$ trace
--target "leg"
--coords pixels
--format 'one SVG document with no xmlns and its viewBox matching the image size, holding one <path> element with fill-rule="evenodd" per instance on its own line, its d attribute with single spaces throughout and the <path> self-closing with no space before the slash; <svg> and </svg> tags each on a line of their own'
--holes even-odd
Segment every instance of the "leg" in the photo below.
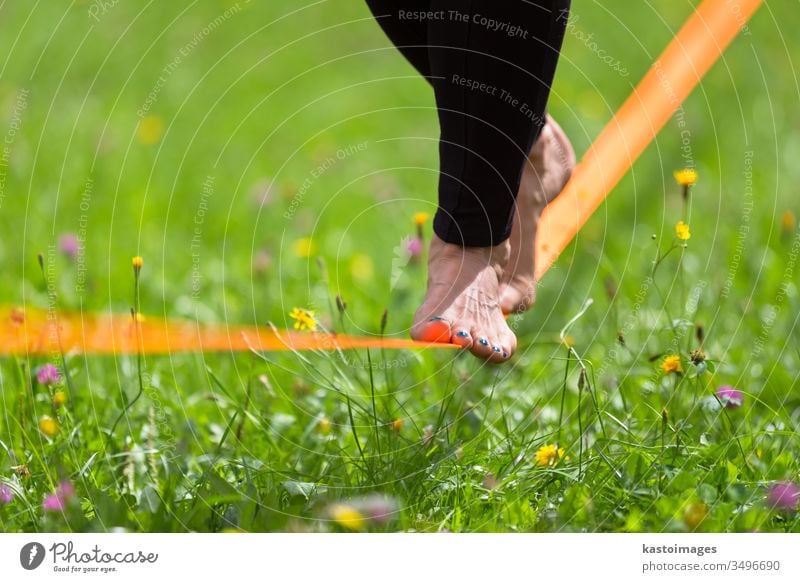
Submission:
<svg viewBox="0 0 800 582">
<path fill-rule="evenodd" d="M 504 320 L 500 304 L 501 287 L 510 250 L 509 243 L 517 193 L 526 189 L 521 179 L 545 122 L 544 112 L 566 22 L 567 0 L 543 0 L 537 5 L 519 0 L 471 0 L 432 0 L 432 11 L 445 13 L 448 17 L 429 21 L 429 58 L 441 124 L 439 210 L 433 225 L 436 235 L 430 249 L 428 295 L 416 315 L 412 335 L 421 340 L 450 341 L 471 349 L 477 355 L 494 362 L 504 361 L 516 348 L 516 339 Z"/>
<path fill-rule="evenodd" d="M 365 0 L 378 23 L 395 46 L 417 70 L 423 77 L 430 78 L 430 66 L 428 56 L 427 30 L 428 26 L 427 19 L 415 16 L 419 14 L 429 12 L 431 0 Z"/>
<path fill-rule="evenodd" d="M 432 12 L 445 14 L 447 18 L 429 20 L 429 55 L 441 127 L 441 171 L 439 188 L 440 208 L 435 220 L 435 231 L 447 243 L 481 247 L 496 246 L 508 239 L 511 233 L 514 204 L 528 156 L 545 123 L 545 109 L 564 34 L 569 0 L 432 0 Z"/>
</svg>

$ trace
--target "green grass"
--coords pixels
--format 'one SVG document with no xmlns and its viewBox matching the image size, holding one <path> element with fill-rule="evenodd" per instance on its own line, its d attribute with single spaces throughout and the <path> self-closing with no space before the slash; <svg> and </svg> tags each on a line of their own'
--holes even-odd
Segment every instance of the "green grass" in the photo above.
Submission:
<svg viewBox="0 0 800 582">
<path fill-rule="evenodd" d="M 0 359 L 0 478 L 16 492 L 16 500 L 0 509 L 3 531 L 221 531 L 347 530 L 331 519 L 343 507 L 387 502 L 393 519 L 364 525 L 371 530 L 466 531 L 756 531 L 800 531 L 797 514 L 770 510 L 764 501 L 770 482 L 800 478 L 797 229 L 782 225 L 785 211 L 797 212 L 799 89 L 793 63 L 800 55 L 784 25 L 796 16 L 790 4 L 768 3 L 672 120 L 541 283 L 536 309 L 513 322 L 521 347 L 510 366 L 486 367 L 465 354 L 391 351 L 289 354 L 178 354 L 147 358 L 66 356 L 68 403 L 53 411 L 51 390 L 35 383 L 35 371 L 52 357 Z M 0 204 L 0 304 L 45 308 L 50 298 L 35 258 L 42 252 L 59 309 L 128 312 L 134 301 L 130 257 L 142 254 L 141 312 L 213 322 L 291 324 L 287 314 L 295 306 L 313 308 L 325 326 L 357 333 L 378 333 L 388 308 L 387 334 L 403 337 L 424 288 L 424 269 L 413 264 L 393 273 L 392 260 L 417 211 L 432 212 L 435 204 L 437 127 L 431 92 L 389 45 L 361 3 L 202 3 L 118 3 L 91 18 L 87 1 L 63 7 L 8 1 L 0 9 L 0 130 L 7 139 Z M 690 3 L 578 3 L 549 108 L 583 152 L 691 10 Z M 653 263 L 675 244 L 674 225 L 684 214 L 672 171 L 689 163 L 700 171 L 687 213 L 693 232 L 686 249 L 675 248 L 653 269 Z M 43 513 L 42 500 L 63 478 L 74 482 L 77 494 L 64 514 Z M 137 137 L 141 111 L 163 74 L 164 80 L 147 112 L 163 121 L 164 135 L 150 145 Z M 723 383 L 746 392 L 743 408 L 723 411 L 712 394 Z M 86 235 L 77 261 L 50 250 L 64 232 Z M 610 69 L 582 39 L 593 31 L 597 46 L 624 63 L 628 77 Z M 554 442 L 566 450 L 554 468 L 535 465 L 536 450 Z M 62 432 L 49 440 L 36 427 L 41 415 L 56 415 Z M 663 375 L 659 365 L 666 354 L 680 354 L 684 375 Z M 710 364 L 694 366 L 689 353 L 701 345 L 698 333 Z M 297 256 L 296 240 L 314 239 L 312 256 Z M 320 172 L 327 157 L 365 143 Z M 332 306 L 337 293 L 348 303 L 342 319 Z M 273 184 L 263 207 L 256 201 L 265 183 Z M 571 351 L 558 339 L 562 330 L 571 338 Z"/>
</svg>

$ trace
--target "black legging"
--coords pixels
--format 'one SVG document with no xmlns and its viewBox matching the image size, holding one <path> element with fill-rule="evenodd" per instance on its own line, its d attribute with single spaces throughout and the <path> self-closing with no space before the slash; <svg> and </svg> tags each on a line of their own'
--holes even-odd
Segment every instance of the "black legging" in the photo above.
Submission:
<svg viewBox="0 0 800 582">
<path fill-rule="evenodd" d="M 434 220 L 434 231 L 444 241 L 465 246 L 494 246 L 510 236 L 515 199 L 528 153 L 544 125 L 545 109 L 567 21 L 570 0 L 365 0 L 384 31 L 415 68 L 431 82 L 435 93 L 441 130 L 440 153 L 439 208 Z"/>
</svg>

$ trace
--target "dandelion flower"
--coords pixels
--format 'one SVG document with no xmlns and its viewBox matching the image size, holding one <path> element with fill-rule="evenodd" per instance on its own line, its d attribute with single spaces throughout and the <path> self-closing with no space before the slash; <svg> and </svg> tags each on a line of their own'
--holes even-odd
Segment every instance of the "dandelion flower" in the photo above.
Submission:
<svg viewBox="0 0 800 582">
<path fill-rule="evenodd" d="M 302 238 L 294 241 L 292 248 L 295 255 L 301 258 L 308 258 L 314 254 L 315 250 L 315 246 L 313 240 L 309 238 Z"/>
<path fill-rule="evenodd" d="M 676 355 L 670 355 L 665 358 L 662 363 L 661 366 L 662 371 L 666 374 L 674 373 L 679 374 L 683 373 L 680 356 Z"/>
<path fill-rule="evenodd" d="M 782 481 L 772 485 L 768 492 L 767 500 L 769 505 L 775 509 L 791 511 L 796 510 L 800 501 L 800 488 L 794 483 L 790 481 Z"/>
<path fill-rule="evenodd" d="M 797 226 L 797 222 L 795 214 L 791 210 L 787 210 L 783 212 L 781 221 L 782 223 L 782 229 L 785 234 L 789 234 L 793 233 Z"/>
<path fill-rule="evenodd" d="M 551 467 L 556 465 L 564 456 L 564 448 L 558 448 L 553 444 L 549 444 L 541 447 L 535 452 L 535 465 L 542 467 Z"/>
<path fill-rule="evenodd" d="M 726 408 L 733 409 L 741 407 L 744 399 L 744 394 L 734 387 L 727 385 L 723 385 L 717 389 L 716 394 L 719 399 Z"/>
<path fill-rule="evenodd" d="M 138 274 L 141 270 L 143 266 L 143 258 L 140 256 L 136 256 L 132 258 L 132 264 L 134 271 Z"/>
<path fill-rule="evenodd" d="M 677 183 L 685 188 L 696 184 L 698 179 L 698 175 L 696 170 L 691 168 L 686 168 L 674 172 L 674 176 Z"/>
<path fill-rule="evenodd" d="M 676 224 L 675 228 L 676 236 L 681 240 L 685 241 L 690 239 L 691 235 L 690 228 L 688 224 L 681 220 Z"/>
<path fill-rule="evenodd" d="M 4 483 L 0 483 L 0 506 L 9 504 L 14 498 L 14 494 L 10 487 Z"/>
<path fill-rule="evenodd" d="M 319 433 L 323 435 L 327 435 L 331 432 L 332 424 L 330 420 L 324 417 L 318 421 L 317 428 Z"/>
<path fill-rule="evenodd" d="M 62 390 L 58 390 L 54 393 L 52 402 L 54 407 L 58 408 L 62 406 L 67 402 L 68 398 L 66 393 Z"/>
<path fill-rule="evenodd" d="M 50 416 L 44 415 L 39 420 L 38 426 L 41 432 L 47 436 L 51 438 L 55 437 L 60 432 L 60 428 L 58 422 Z"/>
<path fill-rule="evenodd" d="M 148 115 L 140 120 L 137 129 L 137 137 L 140 143 L 147 145 L 151 145 L 156 143 L 161 139 L 164 129 L 164 125 L 163 121 L 160 117 L 153 115 Z"/>
<path fill-rule="evenodd" d="M 40 384 L 47 385 L 51 385 L 59 383 L 61 380 L 59 369 L 53 365 L 48 363 L 39 368 L 36 375 L 37 380 Z"/>
<path fill-rule="evenodd" d="M 370 256 L 360 253 L 353 256 L 350 263 L 350 270 L 354 278 L 359 281 L 366 282 L 371 280 L 374 275 L 374 264 Z"/>
<path fill-rule="evenodd" d="M 346 504 L 333 504 L 328 511 L 331 519 L 344 528 L 353 531 L 364 531 L 367 525 L 365 516 L 354 507 Z"/>
<path fill-rule="evenodd" d="M 290 317 L 295 320 L 294 327 L 295 329 L 303 331 L 304 330 L 315 331 L 317 326 L 317 322 L 314 316 L 314 312 L 310 310 L 295 307 L 289 314 Z"/>
<path fill-rule="evenodd" d="M 429 219 L 429 214 L 425 212 L 418 212 L 413 215 L 413 221 L 415 225 L 420 226 L 424 225 Z"/>
<path fill-rule="evenodd" d="M 696 502 L 688 505 L 685 510 L 683 516 L 683 520 L 686 526 L 691 530 L 696 530 L 708 516 L 709 512 L 708 506 L 701 502 Z"/>
<path fill-rule="evenodd" d="M 402 418 L 397 418 L 391 422 L 391 429 L 395 432 L 399 433 L 402 429 L 404 425 L 404 422 Z"/>
</svg>

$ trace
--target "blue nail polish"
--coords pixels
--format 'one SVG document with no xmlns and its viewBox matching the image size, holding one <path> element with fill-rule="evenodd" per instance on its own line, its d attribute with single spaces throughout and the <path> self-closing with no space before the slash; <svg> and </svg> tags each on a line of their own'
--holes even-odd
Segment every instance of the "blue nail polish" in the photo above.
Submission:
<svg viewBox="0 0 800 582">
<path fill-rule="evenodd" d="M 444 321 L 446 320 L 442 317 L 438 317 L 438 316 L 430 319 L 430 321 Z"/>
<path fill-rule="evenodd" d="M 501 352 L 501 348 L 497 346 L 493 346 L 493 351 L 497 353 L 499 353 Z"/>
<path fill-rule="evenodd" d="M 458 333 L 456 334 L 458 337 L 465 338 L 469 336 L 469 334 L 465 331 L 461 330 L 463 331 L 456 332 Z"/>
<path fill-rule="evenodd" d="M 488 346 L 489 344 L 488 340 L 484 338 L 482 338 L 477 342 L 483 346 Z"/>
<path fill-rule="evenodd" d="M 504 359 L 508 358 L 508 353 L 504 351 L 502 353 Z"/>
</svg>

